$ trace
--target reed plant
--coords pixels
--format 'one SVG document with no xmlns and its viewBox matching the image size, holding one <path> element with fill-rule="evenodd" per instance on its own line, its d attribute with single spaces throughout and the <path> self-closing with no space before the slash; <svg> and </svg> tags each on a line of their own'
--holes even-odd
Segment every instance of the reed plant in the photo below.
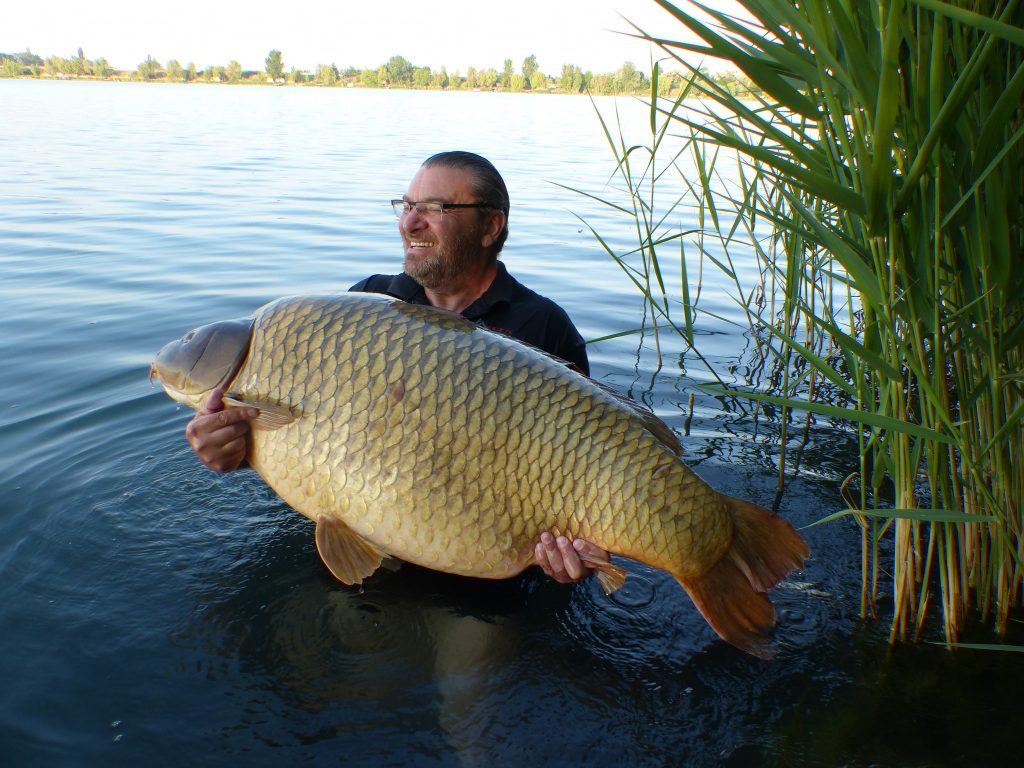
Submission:
<svg viewBox="0 0 1024 768">
<path fill-rule="evenodd" d="M 918 637 L 935 602 L 940 603 L 946 643 L 955 644 L 973 610 L 1005 634 L 1013 608 L 1020 605 L 1024 557 L 1024 17 L 1024 0 L 739 0 L 743 14 L 735 17 L 705 6 L 654 0 L 680 24 L 686 35 L 659 35 L 636 29 L 688 74 L 689 88 L 677 99 L 659 97 L 657 64 L 652 77 L 650 144 L 630 146 L 604 124 L 632 205 L 613 204 L 636 222 L 639 248 L 620 254 L 601 240 L 646 296 L 651 317 L 698 347 L 693 331 L 698 315 L 686 263 L 680 292 L 664 284 L 656 256 L 670 245 L 685 258 L 686 244 L 732 279 L 738 274 L 729 256 L 714 255 L 703 238 L 716 237 L 726 252 L 739 239 L 760 259 L 760 286 L 735 285 L 738 313 L 781 373 L 770 391 L 752 386 L 742 396 L 840 420 L 856 432 L 860 459 L 841 488 L 846 507 L 825 519 L 852 515 L 862 528 L 862 614 L 878 610 L 883 573 L 892 580 L 892 640 Z M 694 231 L 672 232 L 666 216 L 656 214 L 652 186 L 668 184 L 697 205 L 699 222 Z M 754 84 L 753 93 L 738 99 L 701 66 L 711 58 L 741 71 Z M 667 135 L 680 136 L 693 159 L 683 173 L 676 148 L 659 164 L 658 153 Z M 729 186 L 716 182 L 715 162 L 735 157 L 738 167 Z M 892 564 L 879 553 L 890 536 Z"/>
</svg>

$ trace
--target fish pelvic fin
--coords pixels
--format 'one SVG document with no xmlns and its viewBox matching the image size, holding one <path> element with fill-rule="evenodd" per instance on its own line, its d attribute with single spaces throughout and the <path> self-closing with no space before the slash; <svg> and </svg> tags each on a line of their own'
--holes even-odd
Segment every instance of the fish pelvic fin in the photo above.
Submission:
<svg viewBox="0 0 1024 768">
<path fill-rule="evenodd" d="M 381 566 L 385 553 L 353 531 L 339 519 L 321 514 L 316 523 L 315 538 L 317 549 L 321 558 L 336 579 L 347 585 L 359 584 Z"/>
<path fill-rule="evenodd" d="M 733 540 L 729 549 L 711 568 L 698 578 L 678 579 L 706 620 L 723 639 L 744 651 L 760 658 L 770 658 L 775 650 L 769 638 L 775 622 L 775 610 L 765 593 L 794 570 L 802 567 L 809 551 L 805 542 L 786 521 L 763 508 L 741 500 L 728 498 L 727 502 L 734 520 Z"/>
<path fill-rule="evenodd" d="M 581 561 L 594 570 L 595 577 L 606 595 L 610 595 L 624 585 L 627 574 L 624 569 L 607 561 L 596 558 L 582 552 L 578 554 Z"/>
</svg>

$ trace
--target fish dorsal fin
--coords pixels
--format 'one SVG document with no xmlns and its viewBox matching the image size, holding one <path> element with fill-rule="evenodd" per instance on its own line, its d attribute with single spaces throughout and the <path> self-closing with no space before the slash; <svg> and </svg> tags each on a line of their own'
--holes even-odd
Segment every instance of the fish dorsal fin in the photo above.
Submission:
<svg viewBox="0 0 1024 768">
<path fill-rule="evenodd" d="M 322 514 L 318 519 L 315 532 L 315 538 L 318 551 L 322 559 L 336 579 L 348 585 L 359 584 L 380 567 L 385 554 L 353 531 L 338 518 Z"/>
<path fill-rule="evenodd" d="M 394 309 L 400 312 L 411 315 L 424 322 L 446 330 L 452 330 L 470 332 L 478 330 L 480 326 L 458 313 L 445 309 L 428 305 L 420 305 L 396 299 L 393 305 Z"/>
<path fill-rule="evenodd" d="M 653 411 L 607 385 L 592 378 L 590 381 L 608 394 L 612 396 L 641 419 L 649 432 L 662 443 L 677 455 L 682 455 L 682 446 L 677 436 L 672 431 Z"/>
<path fill-rule="evenodd" d="M 226 407 L 252 407 L 259 410 L 259 415 L 252 423 L 254 428 L 270 431 L 278 429 L 294 422 L 301 413 L 298 409 L 285 404 L 247 398 L 237 393 L 230 392 L 225 394 L 223 402 Z"/>
</svg>

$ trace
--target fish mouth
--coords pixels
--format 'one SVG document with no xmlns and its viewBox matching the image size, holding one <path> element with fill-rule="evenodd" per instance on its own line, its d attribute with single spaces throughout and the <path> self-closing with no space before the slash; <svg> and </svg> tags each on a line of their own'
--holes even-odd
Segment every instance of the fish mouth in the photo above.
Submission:
<svg viewBox="0 0 1024 768">
<path fill-rule="evenodd" d="M 148 380 L 149 384 L 152 388 L 158 385 L 168 391 L 173 389 L 180 394 L 183 394 L 167 382 L 161 377 L 159 369 L 155 361 L 149 365 Z"/>
<path fill-rule="evenodd" d="M 195 393 L 191 393 L 187 392 L 175 385 L 166 378 L 161 376 L 159 368 L 155 360 L 149 367 L 148 381 L 151 387 L 155 386 L 154 381 L 159 385 L 170 398 L 185 405 L 194 406 L 198 401 Z"/>
<path fill-rule="evenodd" d="M 164 391 L 171 399 L 188 406 L 197 407 L 202 398 L 198 398 L 194 393 L 187 393 L 166 382 L 157 379 Z"/>
</svg>

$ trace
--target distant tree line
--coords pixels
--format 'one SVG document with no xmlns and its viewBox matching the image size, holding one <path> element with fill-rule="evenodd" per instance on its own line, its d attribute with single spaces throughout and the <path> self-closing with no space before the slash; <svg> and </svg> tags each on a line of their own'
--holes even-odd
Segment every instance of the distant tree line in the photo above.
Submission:
<svg viewBox="0 0 1024 768">
<path fill-rule="evenodd" d="M 193 61 L 184 65 L 174 58 L 163 65 L 150 55 L 133 70 L 115 70 L 105 58 L 87 59 L 80 47 L 76 54 L 67 58 L 52 56 L 44 59 L 27 50 L 22 53 L 0 53 L 0 77 L 18 77 L 188 82 L 234 83 L 343 87 L 466 90 L 499 90 L 513 92 L 543 92 L 609 94 L 647 93 L 650 89 L 649 77 L 629 61 L 613 72 L 595 74 L 572 64 L 564 64 L 559 75 L 544 74 L 533 54 L 526 57 L 517 70 L 512 59 L 505 59 L 502 69 L 468 67 L 464 74 L 458 71 L 450 72 L 444 65 L 437 72 L 426 66 L 417 66 L 398 54 L 376 68 L 360 69 L 351 67 L 341 70 L 333 63 L 318 65 L 313 72 L 291 68 L 287 73 L 281 51 L 272 49 L 266 57 L 264 70 L 244 70 L 238 61 L 232 60 L 226 65 L 209 65 L 200 70 Z M 721 86 L 739 95 L 751 92 L 752 86 L 749 81 L 735 73 L 725 73 L 715 77 Z M 662 73 L 659 89 L 662 95 L 670 97 L 680 92 L 687 80 L 680 73 Z"/>
</svg>

